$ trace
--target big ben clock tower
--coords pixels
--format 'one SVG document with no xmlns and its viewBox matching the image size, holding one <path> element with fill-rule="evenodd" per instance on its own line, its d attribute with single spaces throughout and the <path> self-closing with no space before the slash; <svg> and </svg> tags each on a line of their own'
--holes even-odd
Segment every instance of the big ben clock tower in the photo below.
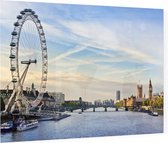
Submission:
<svg viewBox="0 0 168 143">
<path fill-rule="evenodd" d="M 149 92 L 148 90 L 149 96 L 150 101 L 152 98 L 153 87 L 152 86 L 151 79 L 149 82 L 149 90 L 148 88 Z"/>
</svg>

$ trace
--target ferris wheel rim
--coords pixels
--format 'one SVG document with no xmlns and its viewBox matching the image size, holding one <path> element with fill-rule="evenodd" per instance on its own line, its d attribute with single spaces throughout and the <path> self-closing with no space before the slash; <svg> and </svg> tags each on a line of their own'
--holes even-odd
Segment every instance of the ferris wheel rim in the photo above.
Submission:
<svg viewBox="0 0 168 143">
<path fill-rule="evenodd" d="M 21 14 L 17 16 L 17 20 L 14 24 L 14 28 L 11 34 L 12 36 L 11 42 L 10 45 L 11 49 L 10 50 L 10 68 L 12 77 L 12 81 L 14 85 L 14 86 L 18 84 L 19 84 L 20 77 L 19 64 L 18 58 L 19 59 L 18 55 L 19 49 L 19 44 L 21 32 L 23 26 L 26 22 L 30 20 L 31 21 L 34 23 L 37 29 L 39 38 L 40 40 L 40 44 L 42 56 L 42 72 L 41 79 L 40 90 L 39 91 L 43 93 L 44 92 L 45 92 L 47 80 L 48 66 L 48 58 L 46 41 L 44 31 L 41 23 L 38 17 L 33 10 L 29 9 L 25 9 L 19 13 Z"/>
</svg>

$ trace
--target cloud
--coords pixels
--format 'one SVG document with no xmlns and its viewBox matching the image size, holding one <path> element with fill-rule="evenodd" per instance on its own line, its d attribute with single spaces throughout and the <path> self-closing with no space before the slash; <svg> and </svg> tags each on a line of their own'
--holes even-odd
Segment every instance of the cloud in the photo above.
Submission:
<svg viewBox="0 0 168 143">
<path fill-rule="evenodd" d="M 92 45 L 96 44 L 103 45 L 103 42 L 106 46 L 101 47 L 101 49 L 109 49 L 109 47 L 113 48 L 113 49 L 117 48 L 114 46 L 118 45 L 118 41 L 119 42 L 114 33 L 109 29 L 101 24 L 100 22 L 90 22 L 76 21 L 72 21 L 74 20 L 68 21 L 63 20 L 59 22 L 62 24 L 70 30 L 71 32 L 72 33 L 86 40 L 88 40 L 86 41 Z M 104 43 L 111 43 L 110 46 L 106 47 L 108 45 Z"/>
<path fill-rule="evenodd" d="M 53 25 L 43 22 L 42 23 L 43 29 L 47 36 L 45 37 L 48 39 L 52 41 L 56 41 L 55 40 L 57 37 L 62 38 L 64 38 L 66 35 L 61 29 L 57 28 Z"/>
<path fill-rule="evenodd" d="M 65 58 L 72 54 L 76 53 L 85 49 L 86 49 L 86 46 L 84 45 L 77 45 L 76 47 L 62 54 L 61 54 L 58 56 L 54 58 L 49 61 L 50 65 L 51 63 L 55 63 L 57 61 Z"/>
<path fill-rule="evenodd" d="M 153 52 L 149 53 L 141 52 L 140 50 L 136 48 L 139 45 L 129 45 L 129 47 L 126 45 L 122 45 L 121 37 L 119 37 L 115 30 L 113 31 L 111 30 L 115 29 L 116 24 L 115 26 L 111 25 L 112 26 L 108 28 L 100 22 L 88 22 L 74 21 L 70 20 L 72 21 L 61 21 L 63 25 L 70 29 L 70 31 L 74 34 L 78 35 L 79 37 L 83 37 L 86 43 L 86 38 L 88 43 L 88 44 L 90 47 L 94 47 L 95 49 L 106 50 L 112 50 L 116 52 L 120 52 L 126 55 L 127 56 L 127 60 L 140 62 L 154 64 L 159 65 L 160 63 L 161 62 L 150 54 Z M 111 56 L 111 55 L 103 52 L 99 52 L 99 54 L 100 54 L 112 57 Z M 123 26 L 119 23 L 117 28 L 117 30 L 119 26 Z M 96 50 L 90 49 L 91 50 L 95 52 L 97 52 Z M 128 42 L 132 40 L 127 38 Z M 123 41 L 124 43 L 126 42 L 124 41 Z M 142 45 L 145 46 L 147 45 Z"/>
<path fill-rule="evenodd" d="M 50 73 L 49 77 L 48 75 L 49 80 L 48 85 L 50 90 L 53 91 L 61 91 L 65 93 L 66 95 L 66 99 L 75 99 L 80 97 L 78 96 L 82 96 L 84 99 L 92 101 L 99 98 L 100 99 L 106 99 L 110 97 L 110 98 L 114 99 L 116 97 L 115 96 L 116 89 L 128 91 L 124 93 L 124 96 L 131 95 L 131 93 L 133 93 L 135 89 L 131 87 L 134 86 L 136 89 L 136 83 L 131 83 L 123 84 L 119 82 L 115 82 L 108 80 L 103 80 L 91 77 L 77 73 L 61 72 L 55 72 L 52 74 Z M 131 92 L 130 90 L 131 88 Z"/>
</svg>

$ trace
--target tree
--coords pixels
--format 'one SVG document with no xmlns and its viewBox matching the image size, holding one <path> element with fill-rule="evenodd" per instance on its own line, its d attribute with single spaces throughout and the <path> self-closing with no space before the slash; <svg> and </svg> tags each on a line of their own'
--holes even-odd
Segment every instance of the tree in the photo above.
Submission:
<svg viewBox="0 0 168 143">
<path fill-rule="evenodd" d="M 115 104 L 114 106 L 117 107 L 123 107 L 123 101 L 122 100 L 116 103 Z"/>
<path fill-rule="evenodd" d="M 5 110 L 5 105 L 4 101 L 2 97 L 0 97 L 1 103 L 1 111 Z"/>
<path fill-rule="evenodd" d="M 159 108 L 163 109 L 163 104 L 164 100 L 163 102 L 163 97 L 158 97 L 160 96 L 156 97 L 151 101 L 151 106 L 154 108 Z"/>
<path fill-rule="evenodd" d="M 142 102 L 142 106 L 149 106 L 150 105 L 150 101 L 151 100 L 147 99 L 146 100 Z"/>
</svg>

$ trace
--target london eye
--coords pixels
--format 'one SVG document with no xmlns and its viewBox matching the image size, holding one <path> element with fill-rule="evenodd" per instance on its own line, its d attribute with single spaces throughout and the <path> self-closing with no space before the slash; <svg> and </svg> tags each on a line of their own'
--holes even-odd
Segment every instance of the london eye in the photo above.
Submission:
<svg viewBox="0 0 168 143">
<path fill-rule="evenodd" d="M 5 112 L 9 112 L 18 105 L 20 111 L 21 104 L 25 103 L 27 107 L 29 106 L 34 107 L 38 106 L 41 101 L 43 97 L 43 95 L 46 89 L 47 78 L 48 68 L 48 61 L 47 48 L 44 30 L 40 20 L 34 11 L 30 9 L 25 9 L 17 16 L 17 20 L 18 21 L 14 22 L 14 28 L 12 32 L 11 33 L 12 39 L 11 37 L 10 50 L 10 69 L 12 78 L 13 88 L 13 92 L 11 96 L 5 109 Z M 38 83 L 38 87 L 39 93 L 34 101 L 29 101 L 23 96 L 23 92 L 24 88 L 30 84 L 30 82 L 36 82 L 36 86 Z"/>
</svg>

